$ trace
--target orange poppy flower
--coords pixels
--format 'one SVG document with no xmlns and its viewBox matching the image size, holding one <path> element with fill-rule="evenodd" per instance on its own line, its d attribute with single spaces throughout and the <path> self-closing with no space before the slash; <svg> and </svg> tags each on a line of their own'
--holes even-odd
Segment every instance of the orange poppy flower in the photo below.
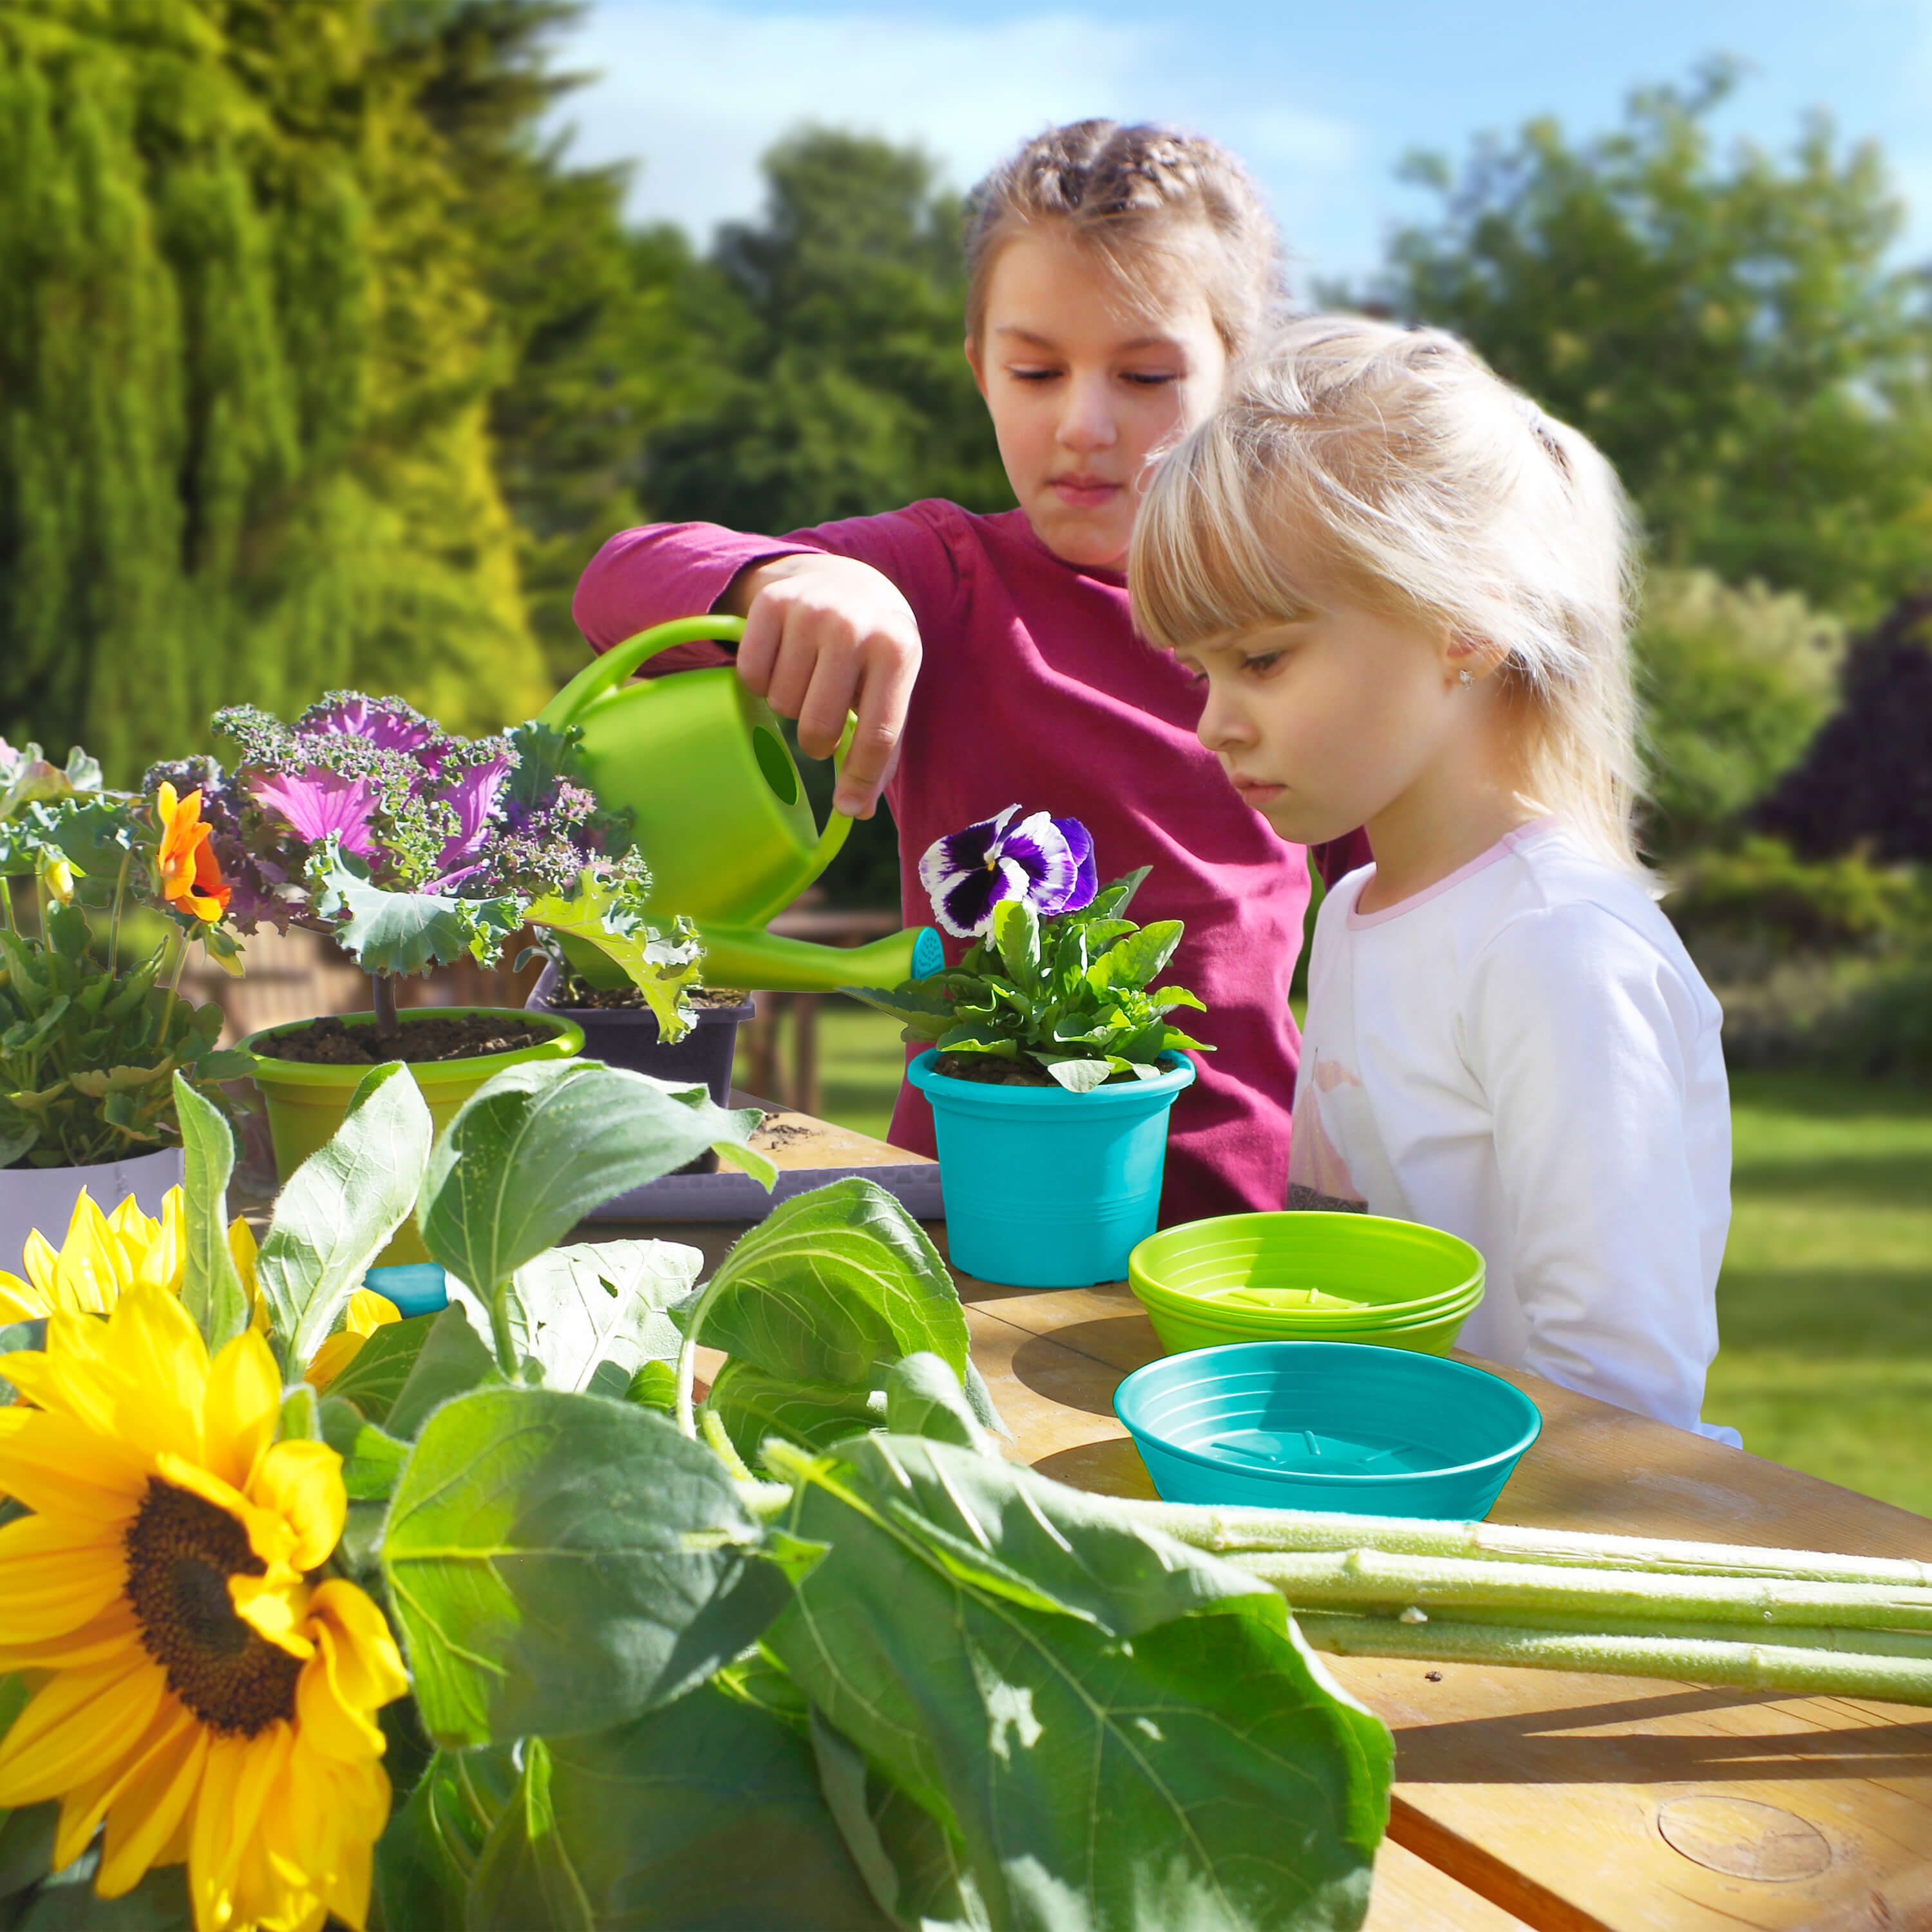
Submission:
<svg viewBox="0 0 1932 1932">
<path fill-rule="evenodd" d="M 161 896 L 173 907 L 211 924 L 222 918 L 232 896 L 232 887 L 224 880 L 211 846 L 212 830 L 200 823 L 201 793 L 199 788 L 178 798 L 172 784 L 164 782 L 159 787 L 156 804 L 162 835 L 159 856 Z"/>
</svg>

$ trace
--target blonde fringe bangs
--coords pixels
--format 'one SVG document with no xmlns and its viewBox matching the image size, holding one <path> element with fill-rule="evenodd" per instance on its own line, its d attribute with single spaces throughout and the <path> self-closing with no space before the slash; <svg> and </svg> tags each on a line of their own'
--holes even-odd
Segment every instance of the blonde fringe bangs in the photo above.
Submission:
<svg viewBox="0 0 1932 1932">
<path fill-rule="evenodd" d="M 1306 615 L 1319 584 L 1372 608 L 1396 610 L 1486 645 L 1523 710 L 1530 802 L 1565 816 L 1581 836 L 1619 867 L 1638 867 L 1631 816 L 1636 791 L 1636 712 L 1626 646 L 1634 572 L 1628 512 L 1612 472 L 1586 438 L 1545 416 L 1451 337 L 1353 318 L 1314 318 L 1291 322 L 1236 374 L 1220 412 L 1185 439 L 1156 469 L 1136 524 L 1129 581 L 1138 628 L 1155 645 L 1172 650 Z"/>
</svg>

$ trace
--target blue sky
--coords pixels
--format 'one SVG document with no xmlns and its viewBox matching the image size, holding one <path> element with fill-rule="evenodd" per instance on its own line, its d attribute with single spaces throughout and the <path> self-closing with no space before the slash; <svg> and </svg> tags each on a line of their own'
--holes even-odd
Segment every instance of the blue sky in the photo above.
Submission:
<svg viewBox="0 0 1932 1932">
<path fill-rule="evenodd" d="M 1721 52 L 1742 58 L 1750 71 L 1719 124 L 1776 150 L 1790 146 L 1808 108 L 1826 108 L 1846 136 L 1880 139 L 1912 213 L 1906 253 L 1932 256 L 1932 0 L 1543 0 L 1242 4 L 1240 0 L 1045 8 L 1007 1 L 891 8 L 859 0 L 593 0 L 586 19 L 557 46 L 562 64 L 603 72 L 567 106 L 581 158 L 640 161 L 630 206 L 638 218 L 676 220 L 704 242 L 716 220 L 753 212 L 760 197 L 756 158 L 774 138 L 809 120 L 920 143 L 956 185 L 966 185 L 1008 147 L 1047 123 L 1094 113 L 1176 121 L 1214 134 L 1244 154 L 1272 197 L 1304 288 L 1311 275 L 1358 275 L 1374 266 L 1388 228 L 1427 203 L 1393 178 L 1401 155 L 1418 146 L 1461 155 L 1475 134 L 1552 112 L 1575 134 L 1611 125 L 1633 85 L 1686 77 L 1700 58 Z"/>
</svg>

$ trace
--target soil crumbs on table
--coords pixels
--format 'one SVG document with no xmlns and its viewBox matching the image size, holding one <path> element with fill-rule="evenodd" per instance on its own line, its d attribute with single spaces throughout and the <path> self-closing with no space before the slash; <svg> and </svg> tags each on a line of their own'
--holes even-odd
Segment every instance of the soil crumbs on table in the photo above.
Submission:
<svg viewBox="0 0 1932 1932">
<path fill-rule="evenodd" d="M 390 1062 L 434 1063 L 499 1054 L 542 1044 L 555 1037 L 553 1028 L 522 1024 L 496 1014 L 472 1013 L 454 1016 L 404 1015 L 398 1039 L 380 1040 L 371 1024 L 349 1026 L 339 1018 L 326 1017 L 274 1037 L 273 1058 L 305 1064 L 369 1066 Z"/>
<path fill-rule="evenodd" d="M 752 1144 L 782 1147 L 796 1141 L 812 1138 L 812 1127 L 785 1120 L 778 1115 L 768 1116 L 752 1133 Z"/>
</svg>

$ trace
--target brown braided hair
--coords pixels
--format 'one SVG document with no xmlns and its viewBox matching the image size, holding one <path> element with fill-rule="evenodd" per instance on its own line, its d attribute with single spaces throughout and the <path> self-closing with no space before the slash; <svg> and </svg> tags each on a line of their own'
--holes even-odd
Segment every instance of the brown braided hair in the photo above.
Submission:
<svg viewBox="0 0 1932 1932">
<path fill-rule="evenodd" d="M 993 266 L 1003 246 L 1016 234 L 1048 223 L 1060 224 L 1077 242 L 1099 250 L 1130 287 L 1144 282 L 1149 256 L 1168 262 L 1192 256 L 1203 270 L 1211 316 L 1231 358 L 1244 352 L 1283 298 L 1279 233 L 1258 188 L 1240 161 L 1214 141 L 1158 124 L 1123 124 L 1097 118 L 1050 129 L 1028 142 L 979 184 L 968 200 L 965 244 L 969 277 L 965 326 L 969 340 L 979 339 Z"/>
</svg>

